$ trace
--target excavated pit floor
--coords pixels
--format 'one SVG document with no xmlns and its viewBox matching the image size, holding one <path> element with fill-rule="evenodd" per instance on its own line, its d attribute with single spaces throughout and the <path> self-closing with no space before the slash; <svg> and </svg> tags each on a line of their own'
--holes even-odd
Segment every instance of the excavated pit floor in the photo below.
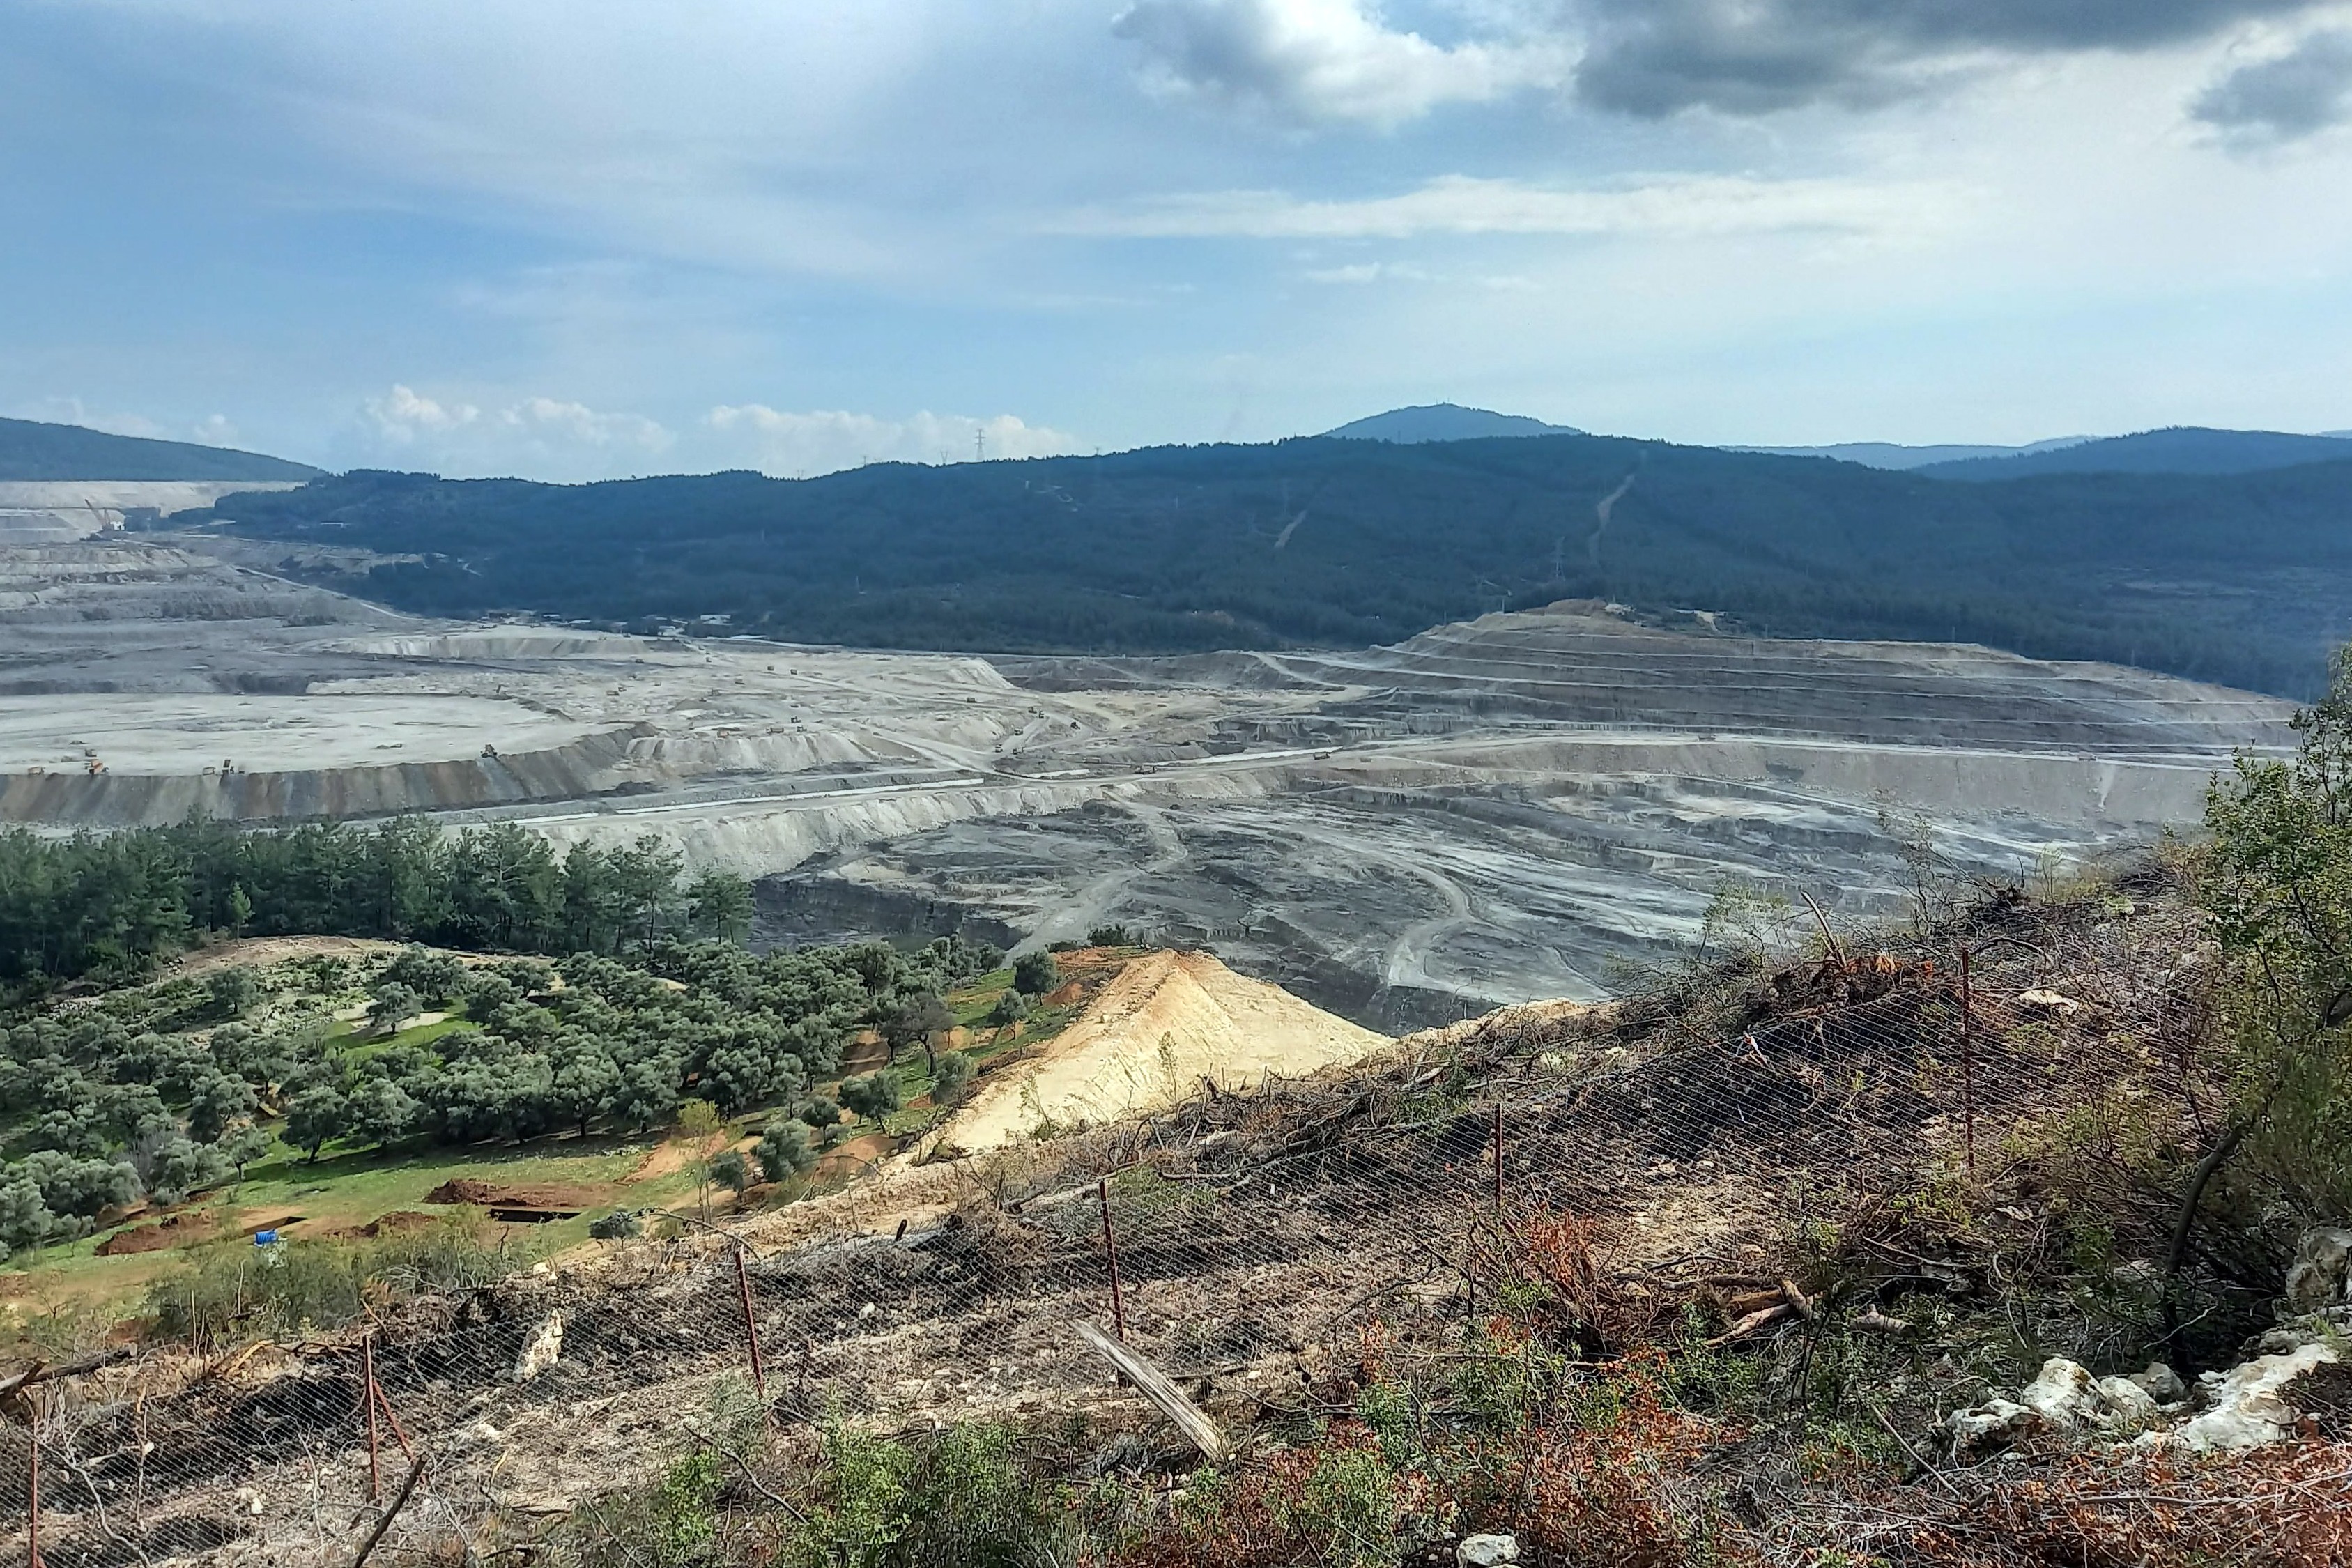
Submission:
<svg viewBox="0 0 2352 1568">
<path fill-rule="evenodd" d="M 1863 916 L 1899 910 L 1922 846 L 1962 868 L 2009 878 L 2139 844 L 2198 814 L 2206 780 L 2237 748 L 2285 746 L 2284 703 L 2114 667 L 2035 662 L 1967 646 L 1764 642 L 1638 625 L 1588 606 L 1480 618 L 1386 648 L 1151 658 L 992 658 L 816 649 L 727 638 L 637 638 L 544 625 L 459 626 L 413 619 L 294 580 L 317 562 L 193 534 L 146 534 L 0 546 L 0 820 L 55 832 L 212 816 L 254 823 L 426 812 L 454 825 L 515 819 L 562 844 L 658 836 L 692 858 L 760 878 L 761 941 L 965 931 L 1007 944 L 1080 938 L 1098 924 L 1212 948 L 1235 967 L 1383 1031 L 1442 1022 L 1532 996 L 1595 996 L 1697 936 L 1719 891 L 1744 885 Z"/>
</svg>

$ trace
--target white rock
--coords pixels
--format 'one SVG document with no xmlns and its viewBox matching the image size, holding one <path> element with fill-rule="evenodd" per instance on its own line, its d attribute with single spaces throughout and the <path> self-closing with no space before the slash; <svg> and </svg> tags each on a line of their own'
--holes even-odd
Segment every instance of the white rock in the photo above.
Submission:
<svg viewBox="0 0 2352 1568">
<path fill-rule="evenodd" d="M 1515 1535 L 1507 1533 L 1472 1535 L 1463 1540 L 1456 1548 L 1455 1558 L 1458 1568 L 1497 1568 L 1497 1565 L 1514 1563 L 1519 1561 L 1519 1546 Z"/>
<path fill-rule="evenodd" d="M 1951 1412 L 1946 1422 L 1957 1447 L 1964 1451 L 1993 1440 L 2020 1434 L 2041 1421 L 2037 1414 L 2022 1405 L 1997 1396 L 1978 1406 Z"/>
<path fill-rule="evenodd" d="M 2019 1394 L 2019 1402 L 2062 1430 L 2096 1420 L 2101 1413 L 2101 1393 L 2097 1383 L 2083 1365 L 2061 1356 L 2047 1359 L 2038 1374 Z"/>
<path fill-rule="evenodd" d="M 2096 1418 L 2102 1426 L 2145 1426 L 2159 1415 L 2158 1403 L 2146 1387 L 2134 1379 L 2112 1376 L 2099 1379 L 2096 1386 L 2102 1408 Z"/>
<path fill-rule="evenodd" d="M 2294 1380 L 2318 1366 L 2336 1363 L 2339 1358 L 2333 1347 L 2314 1342 L 2286 1354 L 2265 1355 L 2234 1368 L 2222 1375 L 2202 1379 L 2211 1407 L 2167 1433 L 2149 1435 L 2164 1443 L 2199 1452 L 2250 1448 L 2279 1441 L 2292 1435 L 2301 1413 L 2285 1399 L 2284 1391 Z"/>
<path fill-rule="evenodd" d="M 562 1313 L 550 1312 L 520 1353 L 510 1374 L 510 1381 L 519 1384 L 530 1383 L 556 1363 L 561 1353 L 563 1327 Z"/>
<path fill-rule="evenodd" d="M 2330 1227 L 2315 1227 L 2304 1233 L 2285 1281 L 2285 1302 L 2290 1312 L 2309 1313 L 2352 1302 L 2352 1230 Z"/>
<path fill-rule="evenodd" d="M 2019 994 L 2015 999 L 2017 1005 L 2025 1008 L 2054 1013 L 2063 1018 L 2082 1009 L 2083 1004 L 2074 999 L 2047 989 L 2032 989 Z"/>
</svg>

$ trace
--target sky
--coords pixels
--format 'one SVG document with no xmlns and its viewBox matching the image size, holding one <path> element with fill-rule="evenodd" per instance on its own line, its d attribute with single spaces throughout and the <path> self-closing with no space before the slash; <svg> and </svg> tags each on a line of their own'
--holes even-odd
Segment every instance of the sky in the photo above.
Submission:
<svg viewBox="0 0 2352 1568">
<path fill-rule="evenodd" d="M 730 468 L 803 475 L 877 459 L 961 460 L 1307 434 L 1390 406 L 1452 400 L 1609 433 L 1709 443 L 2018 441 L 2184 423 L 2316 431 L 2352 425 L 2352 5 L 2254 0 L 0 0 L 0 414 L 252 447 L 317 463 L 570 480 Z"/>
</svg>

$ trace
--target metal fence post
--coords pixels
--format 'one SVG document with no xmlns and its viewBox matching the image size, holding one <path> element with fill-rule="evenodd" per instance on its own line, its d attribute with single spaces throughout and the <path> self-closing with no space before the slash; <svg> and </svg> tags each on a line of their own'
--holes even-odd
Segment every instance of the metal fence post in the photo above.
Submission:
<svg viewBox="0 0 2352 1568">
<path fill-rule="evenodd" d="M 365 1412 L 369 1477 L 372 1500 L 381 1504 L 383 1495 L 381 1487 L 377 1401 L 379 1396 L 374 1373 L 373 1335 L 372 1331 L 362 1341 L 363 1375 L 362 1400 Z"/>
<path fill-rule="evenodd" d="M 1493 1172 L 1494 1204 L 1497 1223 L 1502 1219 L 1505 1205 L 1505 1177 L 1504 1109 L 1501 1101 L 1496 1100 L 1492 1110 Z"/>
<path fill-rule="evenodd" d="M 756 1394 L 764 1405 L 764 1373 L 756 1321 L 742 1247 L 739 1245 L 733 1250 L 734 1267 Z"/>
<path fill-rule="evenodd" d="M 1122 1289 L 1107 1176 L 1098 1178 L 1097 1192 L 1101 1211 L 1114 1316 L 1114 1328 L 1118 1340 L 1124 1342 L 1127 1337 Z"/>
<path fill-rule="evenodd" d="M 27 1427 L 28 1436 L 28 1568 L 45 1568 L 39 1542 L 41 1503 L 40 1445 L 40 1396 L 35 1393 L 30 1401 L 30 1412 Z"/>
<path fill-rule="evenodd" d="M 1968 1173 L 1974 1178 L 1977 1169 L 1973 1084 L 1973 1041 L 1970 953 L 1967 943 L 1963 940 L 1958 953 L 1959 987 L 1962 1014 L 1960 1027 L 1965 1148 Z"/>
</svg>

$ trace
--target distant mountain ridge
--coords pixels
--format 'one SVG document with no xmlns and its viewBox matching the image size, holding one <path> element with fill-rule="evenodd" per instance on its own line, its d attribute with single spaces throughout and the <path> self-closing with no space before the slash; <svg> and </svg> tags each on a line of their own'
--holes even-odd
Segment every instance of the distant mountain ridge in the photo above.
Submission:
<svg viewBox="0 0 2352 1568">
<path fill-rule="evenodd" d="M 1530 416 L 1503 414 L 1449 403 L 1394 409 L 1348 423 L 1325 433 L 1326 437 L 1385 441 L 1401 445 L 1485 438 L 1583 435 L 1587 432 L 1568 426 L 1552 425 Z"/>
<path fill-rule="evenodd" d="M 1915 471 L 1931 465 L 1982 458 L 2000 458 L 2053 451 L 2095 440 L 2089 437 L 2067 437 L 2018 446 L 1949 444 L 1913 445 L 1882 442 L 1855 442 L 1811 447 L 1726 447 L 1724 450 L 1796 458 L 1822 458 L 1894 471 Z"/>
<path fill-rule="evenodd" d="M 2056 473 L 2239 474 L 2352 458 L 2352 441 L 2340 435 L 2316 435 L 2176 426 L 2070 444 L 2051 449 L 1924 465 L 1914 471 L 1936 479 L 1992 482 Z"/>
<path fill-rule="evenodd" d="M 0 481 L 110 480 L 166 481 L 301 481 L 321 477 L 323 469 L 265 455 L 188 443 L 116 435 L 74 426 L 0 417 Z"/>
<path fill-rule="evenodd" d="M 1715 448 L 1725 452 L 1801 458 L 1824 458 L 1887 471 L 1907 471 L 1942 479 L 1996 480 L 2059 473 L 2236 474 L 2352 458 L 2352 430 L 2315 435 L 2174 426 L 2110 437 L 2071 436 L 2017 445 L 1854 442 L 1803 447 L 1727 445 Z M 1526 416 L 1447 404 L 1397 408 L 1351 422 L 1324 433 L 1330 437 L 1414 444 L 1492 438 L 1585 435 L 1589 433 Z"/>
</svg>

